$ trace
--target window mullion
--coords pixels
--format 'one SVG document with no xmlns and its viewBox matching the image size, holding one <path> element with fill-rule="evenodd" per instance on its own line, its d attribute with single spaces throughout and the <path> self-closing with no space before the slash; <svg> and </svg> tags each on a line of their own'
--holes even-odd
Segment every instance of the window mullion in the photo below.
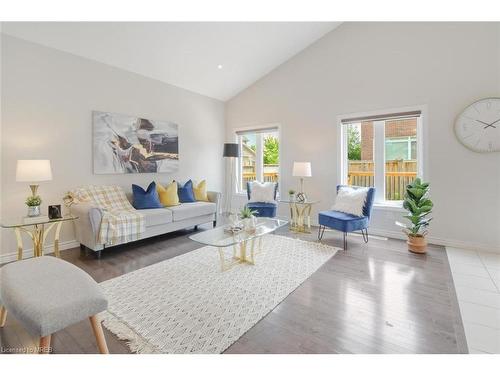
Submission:
<svg viewBox="0 0 500 375">
<path fill-rule="evenodd" d="M 256 136 L 256 180 L 259 181 L 264 182 L 263 173 L 264 168 L 263 163 L 263 139 L 262 134 L 258 133 Z"/>
<path fill-rule="evenodd" d="M 377 202 L 381 202 L 385 201 L 385 121 L 376 121 L 373 123 L 374 133 L 374 185 L 376 189 L 375 200 Z"/>
</svg>

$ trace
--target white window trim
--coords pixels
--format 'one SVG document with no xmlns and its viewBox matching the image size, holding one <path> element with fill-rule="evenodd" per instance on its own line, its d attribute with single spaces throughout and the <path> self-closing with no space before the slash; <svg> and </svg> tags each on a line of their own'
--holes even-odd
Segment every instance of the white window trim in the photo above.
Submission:
<svg viewBox="0 0 500 375">
<path fill-rule="evenodd" d="M 263 124 L 240 127 L 234 128 L 232 131 L 234 135 L 234 142 L 239 144 L 239 140 L 237 132 L 246 132 L 257 131 L 270 128 L 276 128 L 278 133 L 279 145 L 279 157 L 278 182 L 278 190 L 277 195 L 280 196 L 281 194 L 281 187 L 282 171 L 281 167 L 282 163 L 282 140 L 281 123 L 266 123 L 268 124 Z M 235 166 L 236 170 L 235 172 L 236 184 L 242 179 L 241 172 L 240 163 L 241 157 L 236 159 Z M 232 193 L 236 196 L 244 197 L 248 196 L 247 195 L 246 191 L 240 191 L 238 184 L 236 187 L 236 191 Z"/>
<path fill-rule="evenodd" d="M 428 108 L 426 104 L 420 105 L 376 110 L 338 115 L 336 123 L 337 147 L 337 185 L 344 184 L 347 180 L 348 164 L 345 156 L 347 149 L 347 141 L 346 132 L 343 131 L 342 123 L 342 119 L 382 115 L 390 113 L 400 113 L 420 110 L 421 114 L 417 121 L 417 176 L 427 181 L 429 180 L 429 173 L 427 152 L 428 144 Z M 380 168 L 383 172 L 385 168 L 385 152 L 380 153 L 375 153 L 374 158 L 383 159 L 381 165 L 379 160 L 375 160 L 375 179 L 377 179 L 377 174 L 383 181 L 378 183 L 384 187 L 382 191 L 377 190 L 374 205 L 375 209 L 391 210 L 398 211 L 402 210 L 402 201 L 386 201 L 384 195 L 385 189 L 385 182 L 384 173 L 381 174 Z M 385 136 L 377 138 L 385 141 Z M 374 132 L 378 128 L 374 125 Z M 375 180 L 375 186 L 377 186 L 377 180 Z M 383 127 L 379 127 L 384 131 Z"/>
</svg>

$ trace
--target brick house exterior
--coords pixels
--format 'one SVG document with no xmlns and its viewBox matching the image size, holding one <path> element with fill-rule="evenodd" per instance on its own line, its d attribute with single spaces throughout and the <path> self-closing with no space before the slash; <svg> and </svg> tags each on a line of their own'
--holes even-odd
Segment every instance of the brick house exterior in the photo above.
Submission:
<svg viewBox="0 0 500 375">
<path fill-rule="evenodd" d="M 417 120 L 415 117 L 410 119 L 392 120 L 386 122 L 386 126 L 385 130 L 386 138 L 396 138 L 401 137 L 416 136 Z M 373 121 L 361 122 L 361 160 L 373 160 Z"/>
</svg>

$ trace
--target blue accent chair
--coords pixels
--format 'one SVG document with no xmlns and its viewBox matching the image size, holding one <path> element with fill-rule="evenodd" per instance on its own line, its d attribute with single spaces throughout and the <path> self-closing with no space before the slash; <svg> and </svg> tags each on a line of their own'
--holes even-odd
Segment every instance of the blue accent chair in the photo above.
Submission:
<svg viewBox="0 0 500 375">
<path fill-rule="evenodd" d="M 319 214 L 319 226 L 318 241 L 322 239 L 326 227 L 343 232 L 343 240 L 344 250 L 347 250 L 347 232 L 361 231 L 366 244 L 368 241 L 368 230 L 375 193 L 375 188 L 371 187 L 368 190 L 367 196 L 363 210 L 363 216 L 361 217 L 350 214 L 332 210 L 326 211 L 321 211 Z M 339 189 L 347 185 L 337 185 L 337 194 Z M 351 188 L 358 189 L 363 187 L 354 186 L 350 186 Z"/>
<path fill-rule="evenodd" d="M 257 212 L 254 216 L 261 217 L 268 217 L 272 218 L 276 217 L 277 209 L 277 203 L 257 202 L 248 202 L 245 206 Z M 251 183 L 247 181 L 247 194 L 248 200 L 250 200 L 251 194 Z M 274 195 L 274 199 L 276 200 L 278 188 L 278 183 L 275 183 Z"/>
</svg>

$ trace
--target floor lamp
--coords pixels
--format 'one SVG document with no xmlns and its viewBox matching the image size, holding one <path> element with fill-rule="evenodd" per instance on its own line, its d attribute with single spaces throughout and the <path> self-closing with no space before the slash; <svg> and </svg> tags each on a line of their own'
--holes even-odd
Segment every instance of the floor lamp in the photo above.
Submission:
<svg viewBox="0 0 500 375">
<path fill-rule="evenodd" d="M 238 143 L 225 143 L 223 151 L 223 158 L 230 158 L 230 180 L 229 189 L 227 192 L 224 207 L 224 214 L 230 215 L 232 210 L 232 195 L 234 191 L 235 173 L 235 159 L 240 156 L 240 148 Z"/>
</svg>

